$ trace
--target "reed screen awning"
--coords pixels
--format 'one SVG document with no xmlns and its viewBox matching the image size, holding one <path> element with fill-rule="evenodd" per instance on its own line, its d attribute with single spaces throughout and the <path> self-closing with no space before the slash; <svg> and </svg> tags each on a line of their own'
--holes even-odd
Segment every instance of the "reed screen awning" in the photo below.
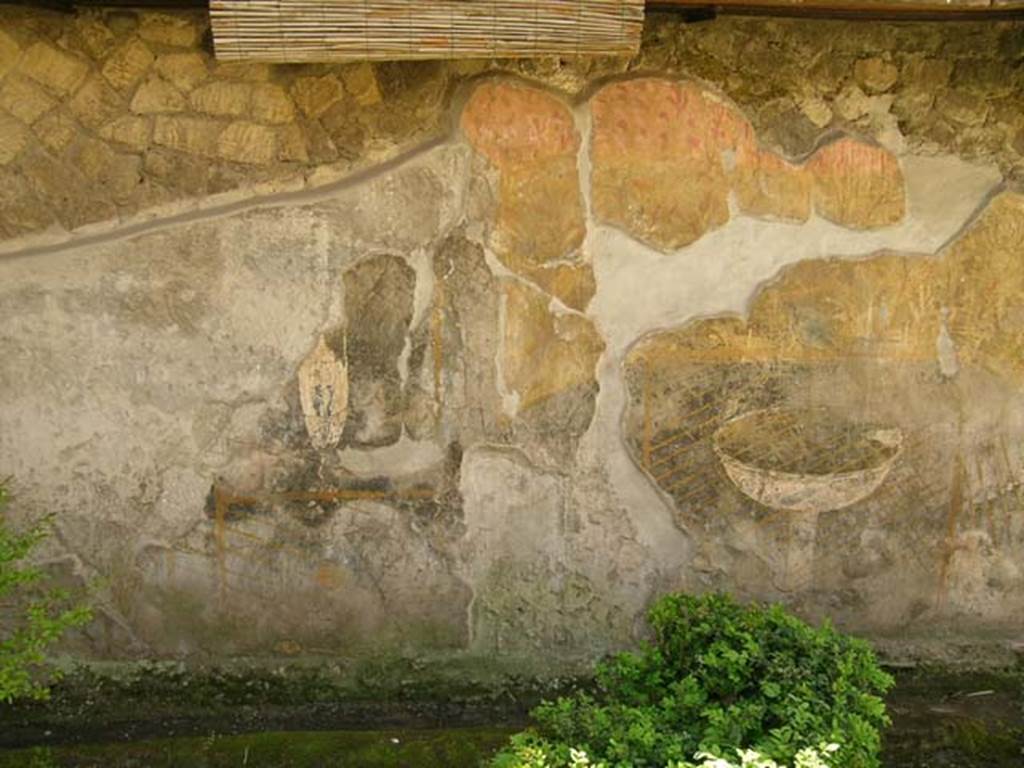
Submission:
<svg viewBox="0 0 1024 768">
<path fill-rule="evenodd" d="M 216 58 L 223 60 L 249 60 L 271 62 L 317 62 L 347 60 L 373 60 L 536 57 L 549 55 L 632 54 L 638 50 L 644 15 L 644 0 L 418 0 L 211 0 L 210 9 Z"/>
</svg>

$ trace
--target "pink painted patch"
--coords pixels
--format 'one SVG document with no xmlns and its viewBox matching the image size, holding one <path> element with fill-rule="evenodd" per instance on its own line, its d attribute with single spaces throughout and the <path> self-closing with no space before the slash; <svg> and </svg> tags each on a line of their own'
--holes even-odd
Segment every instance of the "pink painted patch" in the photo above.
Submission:
<svg viewBox="0 0 1024 768">
<path fill-rule="evenodd" d="M 498 166 L 523 163 L 545 158 L 576 153 L 579 146 L 579 135 L 568 107 L 553 96 L 541 90 L 511 83 L 496 82 L 481 85 L 473 93 L 462 114 L 461 127 L 473 147 Z"/>
</svg>

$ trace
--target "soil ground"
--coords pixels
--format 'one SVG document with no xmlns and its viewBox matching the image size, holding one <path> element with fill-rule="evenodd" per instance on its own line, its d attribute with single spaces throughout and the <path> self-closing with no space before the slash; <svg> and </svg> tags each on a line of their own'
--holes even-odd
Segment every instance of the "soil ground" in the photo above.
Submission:
<svg viewBox="0 0 1024 768">
<path fill-rule="evenodd" d="M 230 766 L 277 768 L 472 768 L 479 765 L 525 722 L 528 708 L 539 696 L 534 689 L 517 696 L 447 698 L 403 697 L 372 701 L 331 701 L 325 690 L 304 704 L 293 700 L 299 690 L 269 689 L 266 681 L 249 681 L 255 690 L 243 696 L 229 685 L 218 700 L 207 700 L 207 685 L 194 683 L 195 694 L 161 697 L 136 691 L 95 690 L 91 698 L 80 689 L 81 680 L 57 689 L 52 704 L 0 708 L 0 768 L 218 768 Z M 887 701 L 893 724 L 885 738 L 883 768 L 1022 768 L 1024 764 L 1024 679 L 1019 671 L 957 673 L 917 670 L 897 673 L 898 684 Z"/>
</svg>

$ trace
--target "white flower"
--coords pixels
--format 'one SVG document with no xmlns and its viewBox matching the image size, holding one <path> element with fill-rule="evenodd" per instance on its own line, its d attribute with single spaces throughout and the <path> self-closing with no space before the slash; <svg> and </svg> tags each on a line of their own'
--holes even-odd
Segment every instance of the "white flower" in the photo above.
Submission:
<svg viewBox="0 0 1024 768">
<path fill-rule="evenodd" d="M 570 749 L 570 768 L 590 768 L 590 764 L 589 757 L 584 750 Z"/>
<path fill-rule="evenodd" d="M 684 762 L 671 763 L 664 768 L 789 768 L 779 764 L 774 760 L 752 749 L 736 749 L 740 763 L 704 751 L 696 753 L 695 759 L 702 762 L 695 764 Z M 839 751 L 839 745 L 830 743 L 802 749 L 796 755 L 792 768 L 832 768 L 824 757 Z M 604 768 L 601 766 L 593 766 L 590 768 Z"/>
</svg>

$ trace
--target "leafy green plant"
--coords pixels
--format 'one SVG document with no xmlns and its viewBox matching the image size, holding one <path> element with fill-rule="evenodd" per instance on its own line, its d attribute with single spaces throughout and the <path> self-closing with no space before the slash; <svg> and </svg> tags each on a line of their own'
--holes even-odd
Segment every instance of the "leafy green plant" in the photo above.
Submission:
<svg viewBox="0 0 1024 768">
<path fill-rule="evenodd" d="M 68 592 L 57 588 L 41 589 L 44 571 L 28 562 L 28 558 L 37 545 L 48 535 L 50 521 L 46 518 L 20 533 L 9 529 L 1 513 L 9 500 L 5 483 L 0 482 L 0 604 L 5 620 L 0 629 L 0 701 L 8 703 L 18 698 L 47 699 L 49 691 L 46 679 L 54 679 L 58 674 L 47 666 L 46 649 L 63 635 L 66 630 L 86 623 L 93 617 L 88 606 L 72 604 Z"/>
<path fill-rule="evenodd" d="M 827 761 L 836 768 L 877 768 L 881 729 L 889 723 L 882 696 L 893 684 L 866 643 L 837 632 L 827 623 L 815 629 L 787 613 L 779 606 L 743 606 L 724 595 L 693 596 L 678 594 L 659 599 L 648 614 L 656 640 L 636 653 L 622 653 L 596 667 L 596 688 L 542 704 L 533 710 L 534 729 L 511 743 L 512 751 L 526 747 L 538 749 L 551 766 L 571 765 L 571 749 L 579 750 L 608 768 L 657 768 L 687 764 L 696 754 L 725 755 L 752 750 L 764 759 L 792 766 L 809 745 L 836 744 Z M 494 759 L 494 768 L 515 768 L 506 751 Z"/>
</svg>

